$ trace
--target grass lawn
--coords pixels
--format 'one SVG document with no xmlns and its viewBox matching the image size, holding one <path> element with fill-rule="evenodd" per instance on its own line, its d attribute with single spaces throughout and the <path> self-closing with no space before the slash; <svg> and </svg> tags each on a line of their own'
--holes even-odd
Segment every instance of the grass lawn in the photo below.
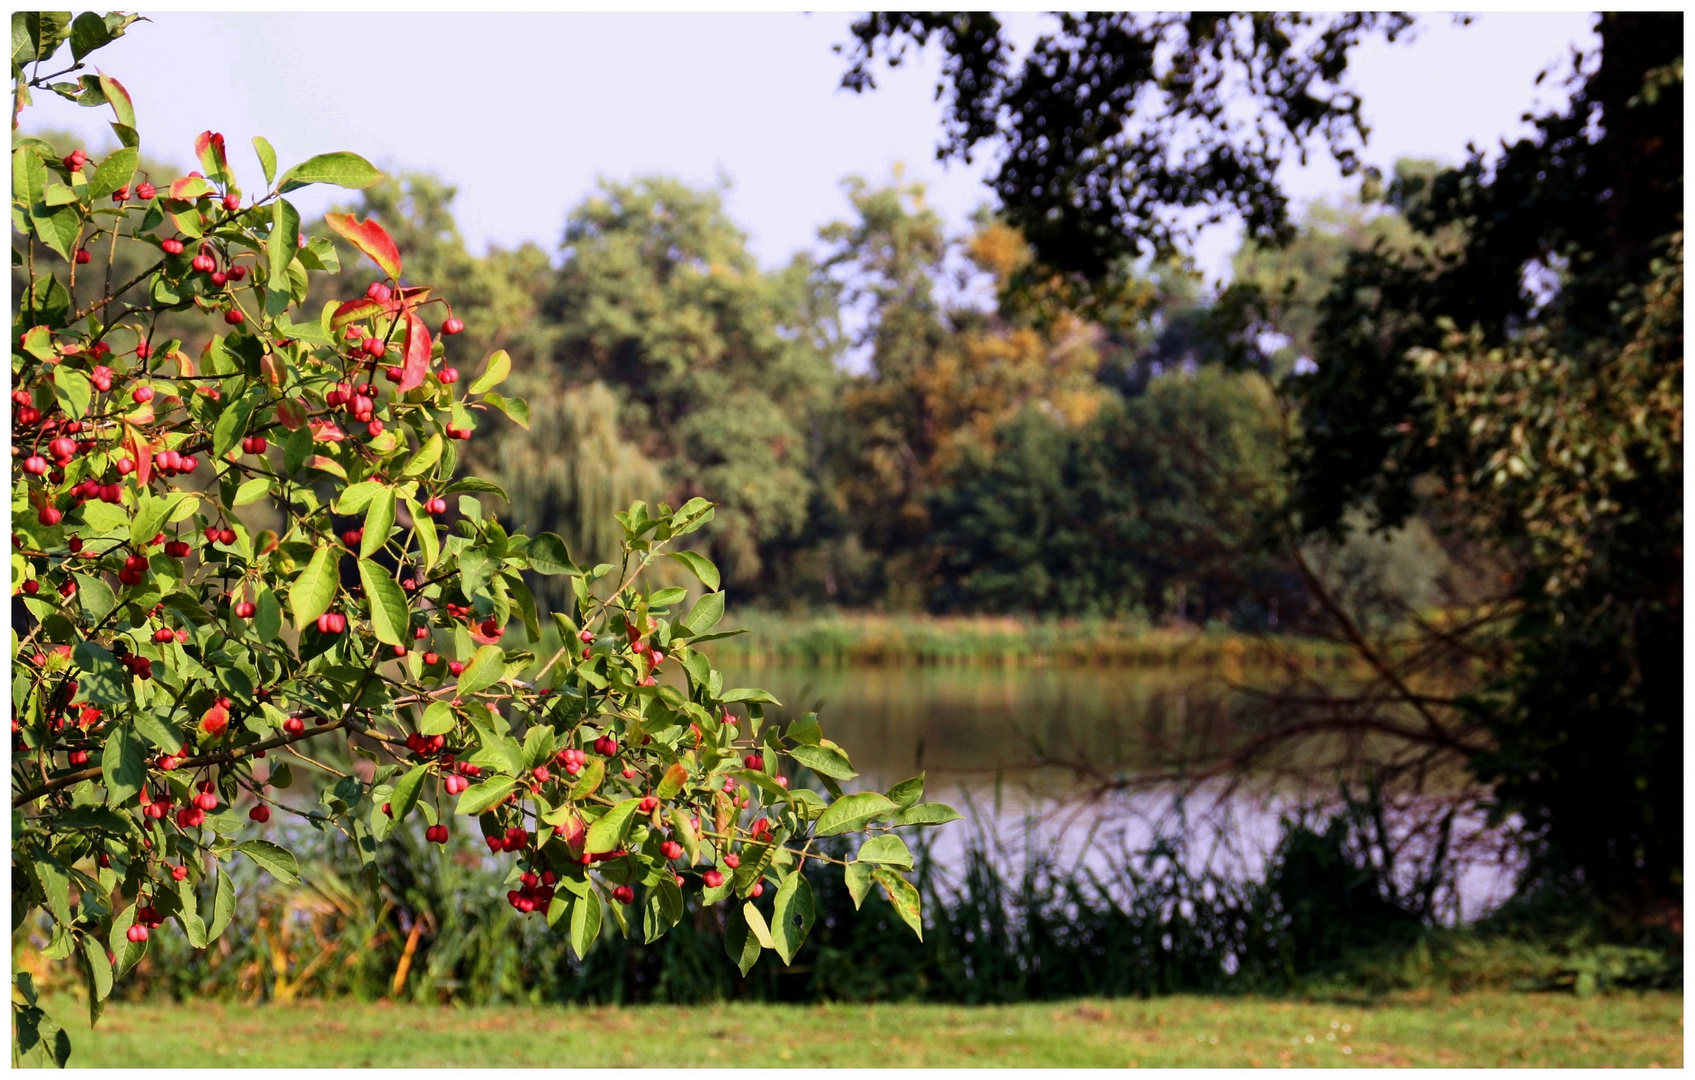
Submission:
<svg viewBox="0 0 1695 1080">
<path fill-rule="evenodd" d="M 73 1067 L 561 1066 L 732 1067 L 786 1064 L 805 1066 L 1294 1066 L 1683 1066 L 1682 994 L 1660 992 L 1579 999 L 1551 994 L 1414 994 L 1356 1003 L 1178 997 L 1151 1000 L 1095 1000 L 985 1007 L 901 1004 L 793 1006 L 740 1004 L 696 1007 L 526 1007 L 465 1009 L 321 1002 L 279 1006 L 113 1004 L 93 1034 L 86 1029 L 86 1010 L 67 997 L 48 1006 L 74 1038 Z"/>
</svg>

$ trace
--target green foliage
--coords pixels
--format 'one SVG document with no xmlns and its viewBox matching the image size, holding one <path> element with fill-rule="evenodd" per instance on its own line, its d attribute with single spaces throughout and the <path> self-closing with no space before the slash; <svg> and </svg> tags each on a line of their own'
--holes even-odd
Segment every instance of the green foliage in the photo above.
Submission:
<svg viewBox="0 0 1695 1080">
<path fill-rule="evenodd" d="M 1281 458 L 1278 419 L 1263 380 L 1251 375 L 1230 375 L 1214 369 L 1160 376 L 1140 396 L 1104 409 L 1088 424 L 1070 431 L 1030 408 L 1002 430 L 1000 453 L 969 460 L 931 503 L 942 582 L 934 600 L 942 608 L 1017 610 L 1027 606 L 1062 615 L 1118 615 L 1171 609 L 1200 623 L 1222 616 L 1250 625 L 1264 625 L 1266 595 L 1293 592 L 1273 558 L 1254 552 L 1279 498 Z"/>
<path fill-rule="evenodd" d="M 828 799 L 795 800 L 777 775 L 822 748 L 848 762 L 812 721 L 799 734 L 763 724 L 766 691 L 728 688 L 697 646 L 725 611 L 716 567 L 696 552 L 690 570 L 712 590 L 682 616 L 683 588 L 650 586 L 645 576 L 672 544 L 714 520 L 706 498 L 619 511 L 615 561 L 579 566 L 556 535 L 528 536 L 487 516 L 477 495 L 504 496 L 498 484 L 455 473 L 482 415 L 525 422 L 525 405 L 496 394 L 512 364 L 497 348 L 474 377 L 453 378 L 427 318 L 442 304 L 429 286 L 401 283 L 404 251 L 376 219 L 331 212 L 325 223 L 384 276 L 351 300 L 328 284 L 329 299 L 309 308 L 313 274 L 334 274 L 341 260 L 329 243 L 300 240 L 300 217 L 281 195 L 311 183 L 369 189 L 381 175 L 357 154 L 325 154 L 283 171 L 269 190 L 244 199 L 219 134 L 206 131 L 195 142 L 203 172 L 152 192 L 112 188 L 137 161 L 126 146 L 99 164 L 25 137 L 14 146 L 14 266 L 25 267 L 12 324 L 13 464 L 13 881 L 18 924 L 41 912 L 55 925 L 47 957 L 79 967 L 95 1021 L 121 967 L 135 964 L 166 919 L 202 950 L 233 924 L 233 889 L 220 865 L 242 856 L 281 883 L 297 881 L 300 862 L 288 848 L 258 837 L 273 807 L 346 837 L 366 886 L 380 886 L 379 846 L 418 807 L 436 831 L 451 799 L 513 863 L 509 905 L 557 924 L 554 908 L 572 897 L 565 933 L 583 953 L 602 925 L 629 929 L 622 908 L 636 885 L 666 898 L 650 939 L 668 931 L 684 895 L 745 899 L 769 883 L 795 913 L 771 944 L 791 956 L 810 927 L 797 877 L 808 862 Z M 120 33 L 129 19 L 14 14 L 14 76 L 20 103 L 66 36 L 78 57 Z M 309 811 L 268 794 L 277 755 L 310 740 L 356 749 L 366 762 L 331 770 Z M 78 256 L 99 241 L 140 253 L 145 297 L 122 304 L 127 284 L 76 307 Z M 566 580 L 558 621 L 570 644 L 546 658 L 500 642 L 514 620 L 539 639 L 539 613 L 525 574 Z M 19 983 L 16 1053 L 42 1051 L 63 1065 L 62 1042 Z M 158 331 L 164 312 L 215 324 L 196 357 Z M 888 832 L 901 811 L 852 815 L 851 831 Z M 136 142 L 132 116 L 105 75 L 99 89 Z M 758 749 L 771 770 L 750 777 L 742 758 Z M 738 849 L 746 860 L 731 882 L 716 879 Z M 688 823 L 687 861 L 669 838 Z M 454 246 L 441 237 L 435 254 L 450 267 Z M 231 808 L 251 798 L 250 826 Z"/>
</svg>

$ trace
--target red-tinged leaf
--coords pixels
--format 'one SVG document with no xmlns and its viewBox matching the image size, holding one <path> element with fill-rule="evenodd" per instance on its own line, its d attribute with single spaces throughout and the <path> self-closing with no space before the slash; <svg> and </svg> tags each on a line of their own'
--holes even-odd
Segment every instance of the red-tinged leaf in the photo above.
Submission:
<svg viewBox="0 0 1695 1080">
<path fill-rule="evenodd" d="M 415 308 L 425 302 L 433 289 L 427 286 L 403 287 L 398 290 L 400 300 L 408 308 Z"/>
<path fill-rule="evenodd" d="M 332 214 L 325 214 L 326 223 L 335 231 L 376 262 L 388 277 L 398 279 L 401 274 L 401 258 L 397 248 L 388 234 L 373 218 L 359 223 L 353 214 Z"/>
<path fill-rule="evenodd" d="M 307 467 L 319 470 L 346 480 L 347 476 L 344 468 L 332 458 L 316 455 L 308 458 L 304 464 Z"/>
<path fill-rule="evenodd" d="M 202 715 L 199 726 L 200 730 L 204 735 L 214 738 L 221 736 L 227 729 L 229 724 L 229 714 L 227 709 L 220 704 L 215 704 Z"/>
<path fill-rule="evenodd" d="M 279 418 L 285 427 L 291 431 L 298 430 L 306 423 L 307 415 L 305 407 L 299 403 L 292 400 L 285 399 L 279 402 L 277 407 Z"/>
<path fill-rule="evenodd" d="M 267 383 L 274 387 L 279 387 L 284 383 L 285 371 L 283 362 L 275 353 L 267 352 L 261 358 L 260 364 L 262 373 Z"/>
<path fill-rule="evenodd" d="M 366 319 L 391 313 L 398 310 L 399 305 L 393 301 L 383 302 L 367 297 L 362 297 L 339 305 L 331 318 L 331 330 L 338 330 L 352 323 Z"/>
<path fill-rule="evenodd" d="M 132 458 L 136 463 L 136 473 L 138 482 L 142 489 L 146 488 L 151 474 L 152 456 L 151 448 L 134 428 L 128 430 L 128 440 Z"/>
<path fill-rule="evenodd" d="M 335 423 L 327 420 L 320 420 L 311 425 L 314 442 L 339 442 L 344 440 L 346 436 Z"/>
<path fill-rule="evenodd" d="M 131 98 L 127 91 L 118 80 L 102 73 L 99 77 L 99 83 L 108 103 L 112 106 L 119 123 L 133 130 L 136 126 L 136 119 Z"/>
<path fill-rule="evenodd" d="M 574 813 L 566 817 L 564 821 L 555 826 L 555 835 L 565 843 L 572 857 L 580 857 L 585 845 L 587 830 L 581 818 Z"/>
<path fill-rule="evenodd" d="M 396 393 L 403 394 L 416 387 L 422 385 L 427 375 L 432 345 L 431 336 L 424 322 L 408 310 L 405 315 L 407 323 L 402 374 Z"/>
<path fill-rule="evenodd" d="M 168 190 L 169 198 L 186 202 L 194 200 L 202 196 L 214 193 L 216 189 L 208 180 L 202 177 L 182 177 L 172 182 Z"/>
<path fill-rule="evenodd" d="M 194 361 L 188 354 L 180 350 L 173 350 L 167 358 L 175 361 L 178 367 L 179 376 L 186 378 L 193 378 L 197 374 Z"/>
<path fill-rule="evenodd" d="M 196 137 L 195 144 L 196 153 L 202 166 L 210 177 L 223 178 L 227 175 L 227 162 L 224 135 L 206 130 Z"/>
<path fill-rule="evenodd" d="M 468 627 L 468 635 L 475 641 L 481 644 L 488 645 L 494 645 L 499 643 L 500 639 L 499 635 L 484 635 L 480 630 L 476 623 Z"/>
</svg>

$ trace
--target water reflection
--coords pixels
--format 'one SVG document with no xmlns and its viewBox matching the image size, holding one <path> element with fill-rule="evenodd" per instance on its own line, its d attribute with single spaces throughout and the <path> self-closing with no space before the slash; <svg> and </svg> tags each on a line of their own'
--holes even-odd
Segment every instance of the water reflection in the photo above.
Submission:
<svg viewBox="0 0 1695 1080">
<path fill-rule="evenodd" d="M 785 704 L 771 711 L 780 722 L 816 710 L 826 735 L 848 750 L 862 777 L 851 786 L 881 790 L 920 771 L 928 773 L 929 798 L 951 802 L 971 821 L 940 832 L 935 853 L 948 864 L 973 836 L 987 837 L 1012 865 L 1037 847 L 1068 864 L 1104 869 L 1164 837 L 1184 836 L 1186 864 L 1257 877 L 1277 843 L 1283 818 L 1334 799 L 1336 789 L 1325 779 L 1306 787 L 1155 783 L 1101 792 L 1101 782 L 1181 772 L 1182 762 L 1213 761 L 1254 728 L 1254 705 L 1222 676 L 1186 669 L 1105 667 L 817 667 L 798 666 L 726 667 L 725 686 L 763 686 Z M 1443 907 L 1448 921 L 1477 917 L 1509 896 L 1516 865 L 1479 812 L 1458 817 L 1444 857 L 1453 868 Z M 1415 832 L 1446 805 L 1433 799 L 1409 801 L 1388 813 L 1388 827 L 1406 846 L 1408 868 L 1426 839 Z"/>
</svg>

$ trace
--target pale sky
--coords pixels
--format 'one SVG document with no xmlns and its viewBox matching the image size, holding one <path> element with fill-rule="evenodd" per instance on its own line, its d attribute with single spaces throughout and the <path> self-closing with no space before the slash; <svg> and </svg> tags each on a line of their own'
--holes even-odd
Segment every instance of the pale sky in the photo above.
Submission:
<svg viewBox="0 0 1695 1080">
<path fill-rule="evenodd" d="M 930 186 L 931 201 L 957 230 L 990 194 L 981 182 L 984 167 L 934 161 L 941 109 L 933 100 L 936 50 L 898 71 L 879 70 L 879 90 L 861 96 L 837 89 L 844 64 L 830 46 L 845 41 L 852 14 L 598 14 L 296 13 L 234 14 L 163 12 L 94 57 L 132 92 L 147 153 L 188 167 L 194 135 L 209 128 L 226 134 L 236 170 L 255 189 L 261 177 L 248 140 L 262 134 L 276 147 L 281 167 L 332 149 L 358 151 L 386 170 L 433 171 L 459 188 L 454 214 L 472 251 L 533 241 L 555 252 L 568 210 L 591 191 L 596 178 L 667 172 L 699 185 L 728 177 L 727 207 L 764 265 L 775 265 L 816 242 L 816 229 L 849 210 L 840 182 L 850 173 L 885 180 L 896 166 Z M 1386 170 L 1402 155 L 1461 161 L 1468 141 L 1489 146 L 1527 130 L 1520 114 L 1564 100 L 1559 77 L 1533 88 L 1535 74 L 1553 64 L 1563 76 L 1574 44 L 1593 48 L 1592 14 L 1484 14 L 1463 30 L 1446 14 L 1422 14 L 1416 41 L 1363 48 L 1351 69 L 1374 132 L 1364 158 Z M 29 127 L 70 127 L 97 149 L 109 145 L 109 109 L 88 109 L 39 93 Z M 1285 179 L 1299 198 L 1340 195 L 1345 186 L 1325 159 Z M 1229 229 L 1204 237 L 1198 260 L 1212 278 L 1225 271 L 1235 240 Z M 345 193 L 311 187 L 292 196 L 310 221 Z M 1008 17 L 1017 37 L 1027 41 L 1046 20 L 1023 13 Z"/>
</svg>

